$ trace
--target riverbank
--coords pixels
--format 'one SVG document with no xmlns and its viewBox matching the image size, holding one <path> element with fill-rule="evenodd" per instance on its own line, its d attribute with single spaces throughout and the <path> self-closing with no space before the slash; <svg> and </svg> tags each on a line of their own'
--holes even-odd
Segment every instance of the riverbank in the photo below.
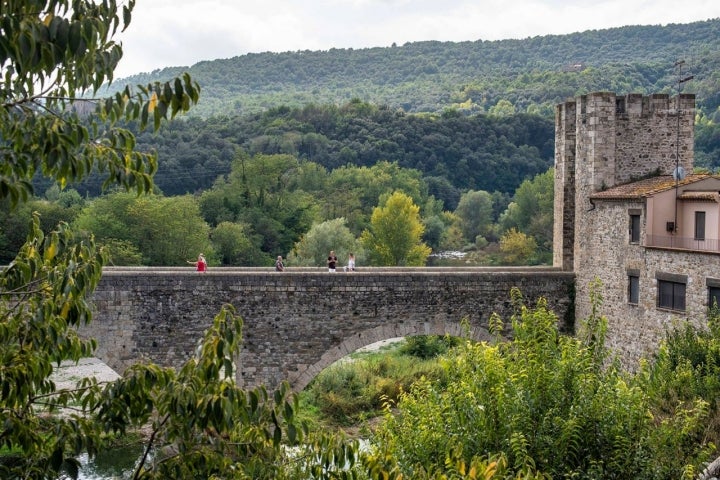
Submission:
<svg viewBox="0 0 720 480">
<path fill-rule="evenodd" d="M 96 358 L 82 358 L 78 362 L 70 361 L 63 361 L 60 366 L 56 367 L 50 379 L 55 382 L 57 390 L 64 389 L 70 389 L 75 387 L 76 383 L 84 378 L 95 378 L 100 383 L 111 382 L 121 376 L 100 360 Z"/>
</svg>

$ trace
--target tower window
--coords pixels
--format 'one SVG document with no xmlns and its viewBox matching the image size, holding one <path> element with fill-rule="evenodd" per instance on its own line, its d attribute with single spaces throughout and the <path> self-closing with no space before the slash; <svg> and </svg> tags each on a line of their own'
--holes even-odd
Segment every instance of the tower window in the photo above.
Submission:
<svg viewBox="0 0 720 480">
<path fill-rule="evenodd" d="M 630 214 L 629 231 L 630 239 L 630 243 L 636 244 L 640 242 L 640 214 Z"/>
<path fill-rule="evenodd" d="M 695 211 L 695 231 L 694 240 L 705 240 L 705 228 L 706 212 L 702 211 Z"/>
<path fill-rule="evenodd" d="M 629 274 L 628 277 L 628 303 L 637 305 L 639 302 L 639 275 Z"/>
</svg>

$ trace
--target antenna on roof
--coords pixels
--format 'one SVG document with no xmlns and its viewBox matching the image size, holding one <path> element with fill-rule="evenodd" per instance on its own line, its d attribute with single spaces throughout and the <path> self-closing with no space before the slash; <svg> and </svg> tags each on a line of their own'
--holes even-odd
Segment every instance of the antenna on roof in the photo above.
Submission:
<svg viewBox="0 0 720 480">
<path fill-rule="evenodd" d="M 685 60 L 677 60 L 674 64 L 674 66 L 677 70 L 677 86 L 676 109 L 677 120 L 676 139 L 676 165 L 672 175 L 675 182 L 675 214 L 673 234 L 677 232 L 678 218 L 677 220 L 678 205 L 678 187 L 679 181 L 684 179 L 686 174 L 684 168 L 680 164 L 679 158 L 680 150 L 679 146 L 680 132 L 680 119 L 681 115 L 680 106 L 680 97 L 682 84 L 694 78 L 694 75 L 683 77 L 682 68 L 685 63 Z"/>
</svg>

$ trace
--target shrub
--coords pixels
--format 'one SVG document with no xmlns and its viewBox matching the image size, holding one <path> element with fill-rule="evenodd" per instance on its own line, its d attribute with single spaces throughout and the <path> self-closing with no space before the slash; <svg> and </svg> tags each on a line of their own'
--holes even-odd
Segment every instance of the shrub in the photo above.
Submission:
<svg viewBox="0 0 720 480">
<path fill-rule="evenodd" d="M 401 395 L 397 414 L 388 413 L 374 439 L 376 450 L 395 460 L 397 468 L 407 477 L 417 478 L 417 472 L 441 471 L 450 475 L 449 467 L 440 465 L 438 459 L 454 458 L 458 451 L 466 464 L 474 461 L 476 453 L 507 459 L 510 475 L 520 475 L 522 471 L 541 472 L 551 478 L 679 479 L 696 469 L 707 457 L 708 450 L 697 434 L 702 433 L 708 406 L 701 401 L 689 402 L 675 409 L 672 416 L 654 417 L 644 384 L 608 360 L 603 350 L 604 318 L 594 318 L 586 322 L 584 339 L 562 336 L 557 329 L 557 318 L 541 300 L 533 310 L 522 305 L 512 320 L 514 339 L 494 344 L 465 342 L 442 359 L 448 380 L 447 385 L 439 386 L 428 380 L 416 382 L 408 393 Z"/>
<path fill-rule="evenodd" d="M 416 357 L 422 359 L 430 359 L 446 353 L 452 348 L 458 345 L 460 342 L 459 338 L 449 336 L 425 335 L 407 337 L 405 343 L 400 349 L 400 353 Z"/>
</svg>

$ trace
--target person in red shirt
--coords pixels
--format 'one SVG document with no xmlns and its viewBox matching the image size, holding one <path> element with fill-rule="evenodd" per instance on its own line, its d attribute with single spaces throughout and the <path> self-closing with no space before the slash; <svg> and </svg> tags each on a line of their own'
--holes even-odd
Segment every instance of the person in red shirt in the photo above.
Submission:
<svg viewBox="0 0 720 480">
<path fill-rule="evenodd" d="M 203 254 L 201 253 L 200 253 L 196 262 L 191 261 L 187 261 L 188 263 L 196 266 L 197 271 L 202 273 L 206 271 L 207 269 L 207 262 Z"/>
</svg>

